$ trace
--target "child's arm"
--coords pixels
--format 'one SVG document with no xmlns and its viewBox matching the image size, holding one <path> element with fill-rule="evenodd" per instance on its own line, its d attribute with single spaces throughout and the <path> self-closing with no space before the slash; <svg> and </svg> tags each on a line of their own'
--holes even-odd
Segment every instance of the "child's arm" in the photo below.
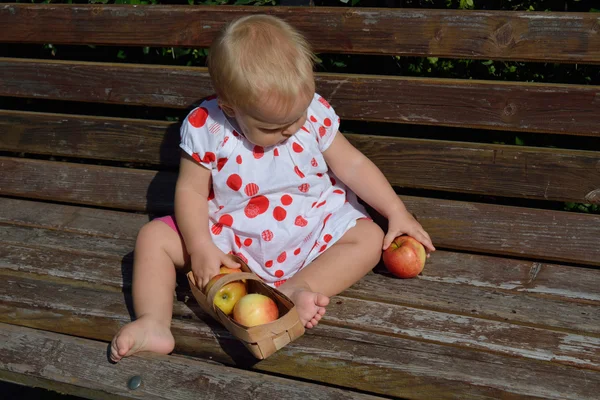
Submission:
<svg viewBox="0 0 600 400">
<path fill-rule="evenodd" d="M 209 231 L 208 208 L 208 198 L 211 186 L 211 170 L 197 164 L 188 154 L 182 153 L 180 168 L 175 194 L 175 213 L 177 224 L 182 235 L 189 255 L 191 259 L 191 266 L 198 287 L 203 288 L 211 278 L 219 273 L 219 269 L 222 263 L 231 268 L 237 268 L 241 266 L 234 262 L 221 251 L 213 242 Z"/>
<path fill-rule="evenodd" d="M 338 131 L 330 146 L 322 153 L 330 169 L 355 193 L 378 212 L 389 220 L 388 230 L 383 243 L 383 250 L 387 249 L 395 237 L 405 233 L 420 241 L 428 251 L 436 251 L 428 234 L 407 210 L 404 204 L 397 195 L 381 171 L 376 167 L 374 163 L 365 156 L 358 150 Z"/>
</svg>

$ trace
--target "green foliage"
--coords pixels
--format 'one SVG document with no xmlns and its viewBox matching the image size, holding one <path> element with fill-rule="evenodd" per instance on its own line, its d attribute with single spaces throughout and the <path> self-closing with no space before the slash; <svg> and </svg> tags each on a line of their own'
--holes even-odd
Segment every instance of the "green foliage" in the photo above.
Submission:
<svg viewBox="0 0 600 400">
<path fill-rule="evenodd" d="M 573 211 L 587 213 L 600 213 L 600 206 L 596 204 L 588 204 L 578 203 L 568 202 L 566 203 L 565 204 L 565 210 L 569 211 Z"/>
</svg>

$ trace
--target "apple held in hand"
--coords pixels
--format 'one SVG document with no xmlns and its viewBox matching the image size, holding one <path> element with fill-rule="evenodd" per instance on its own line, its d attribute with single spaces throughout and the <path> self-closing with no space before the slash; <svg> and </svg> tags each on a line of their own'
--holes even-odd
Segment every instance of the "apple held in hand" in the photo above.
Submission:
<svg viewBox="0 0 600 400">
<path fill-rule="evenodd" d="M 213 303 L 227 315 L 231 314 L 237 302 L 247 294 L 246 284 L 241 281 L 235 281 L 227 284 L 220 289 L 214 296 Z M 227 274 L 223 273 L 215 276 L 209 281 L 204 290 L 207 295 L 213 285 L 222 277 Z"/>
<path fill-rule="evenodd" d="M 220 274 L 225 274 L 241 272 L 243 271 L 239 268 L 230 268 L 222 265 L 220 268 Z"/>
<path fill-rule="evenodd" d="M 383 260 L 384 264 L 389 271 L 396 276 L 402 278 L 412 278 L 416 276 L 423 270 L 427 256 L 424 246 L 417 240 L 407 235 L 403 235 L 394 239 L 390 246 L 383 252 Z"/>
<path fill-rule="evenodd" d="M 256 293 L 252 293 L 245 296 L 236 304 L 233 313 L 233 317 L 236 322 L 247 327 L 251 327 L 268 323 L 276 320 L 279 316 L 278 308 L 275 302 L 270 298 L 264 295 Z"/>
</svg>

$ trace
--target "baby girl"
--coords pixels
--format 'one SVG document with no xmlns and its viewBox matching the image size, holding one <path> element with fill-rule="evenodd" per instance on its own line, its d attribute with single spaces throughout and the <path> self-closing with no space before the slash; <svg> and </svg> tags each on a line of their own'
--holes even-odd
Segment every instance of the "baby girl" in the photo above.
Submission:
<svg viewBox="0 0 600 400">
<path fill-rule="evenodd" d="M 176 270 L 190 267 L 199 287 L 204 287 L 223 265 L 233 268 L 240 266 L 226 254 L 236 254 L 266 283 L 276 287 L 294 301 L 302 321 L 308 329 L 314 327 L 323 316 L 330 297 L 341 292 L 359 280 L 379 262 L 381 253 L 397 235 L 409 234 L 424 244 L 428 251 L 435 251 L 429 236 L 408 211 L 378 168 L 347 141 L 338 130 L 340 120 L 328 102 L 316 93 L 313 66 L 315 58 L 304 36 L 282 20 L 265 14 L 240 18 L 229 25 L 212 43 L 208 63 L 216 96 L 205 101 L 188 115 L 181 127 L 181 161 L 175 196 L 175 215 L 152 220 L 141 229 L 136 242 L 132 291 L 136 318 L 117 333 L 111 344 L 111 359 L 115 361 L 140 351 L 168 353 L 174 349 L 174 339 L 170 331 Z M 386 235 L 369 217 L 357 196 L 389 220 Z"/>
</svg>

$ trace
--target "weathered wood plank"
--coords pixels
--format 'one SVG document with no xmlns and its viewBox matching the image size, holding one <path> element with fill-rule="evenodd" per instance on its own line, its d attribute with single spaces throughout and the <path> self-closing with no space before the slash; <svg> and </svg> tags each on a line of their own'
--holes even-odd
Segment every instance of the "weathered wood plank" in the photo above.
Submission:
<svg viewBox="0 0 600 400">
<path fill-rule="evenodd" d="M 566 212 L 427 198 L 405 196 L 401 197 L 430 234 L 437 246 L 445 248 L 542 258 L 546 260 L 573 262 L 600 266 L 600 248 L 597 244 L 597 239 L 600 235 L 600 216 Z M 165 171 L 158 172 L 125 168 L 96 166 L 1 157 L 0 166 L 6 172 L 0 175 L 0 194 L 125 209 L 168 213 L 172 210 L 176 173 Z"/>
<path fill-rule="evenodd" d="M 600 161 L 600 152 L 534 148 L 489 144 L 482 144 L 348 134 L 347 138 L 380 168 L 393 186 L 538 199 L 579 202 L 600 202 L 600 196 L 594 196 L 600 186 L 600 174 L 595 174 L 596 166 Z M 179 125 L 166 122 L 59 114 L 51 114 L 0 110 L 0 149 L 9 151 L 156 164 L 172 168 L 179 165 Z"/>
<path fill-rule="evenodd" d="M 22 204 L 18 209 L 25 210 L 29 207 L 32 215 L 37 215 L 37 207 L 44 209 L 46 217 L 68 212 L 72 206 L 53 205 L 8 199 L 1 199 L 0 204 L 0 224 L 0 242 L 19 247 L 13 253 L 7 246 L 4 261 L 12 260 L 16 269 L 32 268 L 32 272 L 59 276 L 61 270 L 76 261 L 70 268 L 74 270 L 96 258 L 116 258 L 128 266 L 135 241 L 135 232 L 128 239 L 117 233 L 116 238 L 107 237 L 113 232 L 122 232 L 125 228 L 139 229 L 146 220 L 140 220 L 138 215 L 115 212 L 120 218 L 106 230 L 97 230 L 103 228 L 97 224 L 94 231 L 78 230 L 68 225 L 58 229 L 53 223 L 39 228 L 23 227 L 23 219 L 14 213 L 15 203 Z M 600 303 L 600 270 L 483 255 L 438 250 L 427 262 L 426 269 L 418 278 L 422 281 L 458 285 L 469 285 L 481 288 L 517 293 L 537 294 L 550 298 L 596 304 Z M 128 286 L 130 282 L 118 272 L 117 264 L 106 260 L 106 269 L 102 261 L 96 261 L 94 271 L 101 270 L 103 279 L 111 276 L 107 284 Z M 38 262 L 23 260 L 23 246 L 29 247 L 32 255 L 43 249 L 44 258 Z M 99 281 L 99 277 L 91 278 L 86 267 L 77 275 L 69 275 L 71 279 Z M 97 217 L 86 218 L 83 212 L 78 219 L 81 225 L 97 223 Z M 72 257 L 72 253 L 84 255 L 91 260 L 84 263 Z M 106 220 L 114 219 L 110 211 L 94 210 L 99 214 L 104 215 Z M 396 285 L 403 282 L 381 278 L 380 284 Z M 55 260 L 56 267 L 46 263 L 48 259 Z M 380 265 L 377 272 L 386 270 Z M 38 269 L 38 264 L 44 265 Z"/>
<path fill-rule="evenodd" d="M 585 305 L 528 296 L 524 294 L 496 293 L 491 290 L 464 290 L 461 285 L 433 285 L 445 293 L 444 298 L 455 297 L 459 303 L 478 308 L 477 312 L 465 316 L 452 314 L 466 312 L 441 301 L 431 304 L 432 297 L 427 287 L 430 283 L 423 279 L 410 287 L 393 278 L 380 276 L 367 276 L 367 284 L 381 288 L 370 294 L 362 282 L 333 299 L 323 323 L 332 323 L 349 328 L 413 338 L 529 358 L 551 361 L 600 370 L 600 339 L 588 335 L 600 335 L 600 303 Z M 16 272 L 41 275 L 46 280 L 71 280 L 94 286 L 108 286 L 118 291 L 122 288 L 129 289 L 131 284 L 131 259 L 110 258 L 79 253 L 78 249 L 69 250 L 63 247 L 82 243 L 76 234 L 72 241 L 64 235 L 66 245 L 56 250 L 47 248 L 46 237 L 37 233 L 36 248 L 4 243 L 0 251 L 0 269 L 5 273 Z M 402 306 L 410 297 L 423 298 L 417 308 Z M 588 271 L 590 280 L 600 280 L 600 271 Z M 23 228 L 17 228 L 12 235 L 27 238 Z M 180 288 L 178 297 L 192 296 L 186 289 Z M 498 311 L 509 317 L 499 322 Z M 436 311 L 422 308 L 433 307 Z"/>
<path fill-rule="evenodd" d="M 599 20 L 597 16 L 587 13 L 561 13 L 481 11 L 427 10 L 361 8 L 279 8 L 229 7 L 225 6 L 194 8 L 178 6 L 131 7 L 125 6 L 40 5 L 33 7 L 23 4 L 7 4 L 0 7 L 0 26 L 7 27 L 0 37 L 0 42 L 13 42 L 71 44 L 106 44 L 123 45 L 208 47 L 218 31 L 228 22 L 243 15 L 267 13 L 283 18 L 304 32 L 316 51 L 334 53 L 394 54 L 410 56 L 431 56 L 469 58 L 534 60 L 539 61 L 600 62 L 600 40 L 597 36 Z M 37 24 L 29 23 L 35 19 Z"/>
<path fill-rule="evenodd" d="M 376 399 L 381 398 L 339 389 L 237 369 L 190 358 L 152 354 L 143 354 L 126 359 L 115 365 L 108 362 L 105 343 L 0 323 L 0 376 L 18 374 L 35 382 L 41 379 L 86 389 L 92 398 L 107 398 L 182 399 L 196 399 L 201 392 L 203 397 L 245 399 L 254 400 L 258 396 L 265 399 L 304 399 L 308 396 L 315 399 Z M 143 385 L 134 391 L 127 389 L 127 381 L 134 375 L 142 376 Z M 55 389 L 50 384 L 46 389 Z"/>
<path fill-rule="evenodd" d="M 388 277 L 376 274 L 369 274 L 342 294 L 346 296 L 373 301 L 434 310 L 465 316 L 474 316 L 501 321 L 511 321 L 512 323 L 535 327 L 553 327 L 553 329 L 569 331 L 574 333 L 598 335 L 600 331 L 599 317 L 600 311 L 597 303 L 583 303 L 569 302 L 559 299 L 513 293 L 507 291 L 486 289 L 469 285 L 455 285 L 416 279 L 390 282 Z"/>
<path fill-rule="evenodd" d="M 405 123 L 553 133 L 593 136 L 600 137 L 600 127 L 597 122 L 600 105 L 597 100 L 600 92 L 598 86 L 501 82 L 428 78 L 396 77 L 317 73 L 317 91 L 330 101 L 341 118 Z M 29 97 L 64 100 L 182 108 L 186 108 L 213 92 L 206 68 L 172 67 L 152 65 L 118 64 L 0 58 L 0 96 Z"/>
<path fill-rule="evenodd" d="M 0 224 L 0 243 L 28 247 L 32 249 L 44 249 L 44 251 L 68 252 L 95 257 L 117 259 L 121 259 L 131 253 L 135 246 L 135 240 L 126 238 L 115 239 L 95 236 L 79 233 L 65 231 Z"/>
<path fill-rule="evenodd" d="M 179 125 L 164 121 L 56 114 L 21 111 L 0 110 L 0 150 L 73 157 L 140 163 L 159 164 L 169 167 L 178 167 L 180 158 L 179 143 Z"/>
<path fill-rule="evenodd" d="M 496 398 L 506 396 L 576 399 L 593 399 L 600 384 L 600 372 L 532 360 L 524 360 L 477 351 L 323 325 L 287 346 L 266 360 L 252 366 L 255 370 L 331 384 L 384 395 L 413 398 Z M 8 323 L 101 340 L 109 340 L 120 325 L 129 320 L 122 293 L 98 291 L 10 276 L 0 280 L 0 322 Z M 228 364 L 235 363 L 235 342 L 228 333 L 218 326 L 209 326 L 197 320 L 193 312 L 180 302 L 174 308 L 178 317 L 171 326 L 177 341 L 176 351 Z"/>
<path fill-rule="evenodd" d="M 46 229 L 67 231 L 108 238 L 120 239 L 135 239 L 139 230 L 150 218 L 146 215 L 129 213 L 111 210 L 105 210 L 74 206 L 53 204 L 35 201 L 20 200 L 0 197 L 0 223 L 32 227 L 41 227 Z"/>
<path fill-rule="evenodd" d="M 600 164 L 600 152 L 589 152 L 501 145 L 477 144 L 445 141 L 382 137 L 366 135 L 348 135 L 348 139 L 378 166 L 394 186 L 500 196 L 591 203 L 600 203 L 600 170 L 596 173 Z"/>
<path fill-rule="evenodd" d="M 54 200 L 128 210 L 168 212 L 172 209 L 177 172 L 166 171 L 162 172 L 125 168 L 59 162 L 55 162 L 16 158 L 0 157 L 0 167 L 4 172 L 0 177 L 0 194 L 17 195 L 35 199 Z"/>
<path fill-rule="evenodd" d="M 470 285 L 455 284 L 452 266 L 445 276 L 449 282 L 428 280 L 429 269 L 439 270 L 453 262 L 470 260 L 468 258 L 454 257 L 454 253 L 444 252 L 433 255 L 423 275 L 416 279 L 407 281 L 380 274 L 370 274 L 345 292 L 343 296 L 415 307 L 505 321 L 510 320 L 518 323 L 581 332 L 600 333 L 600 325 L 597 321 L 600 303 L 592 300 L 573 302 L 552 294 L 553 290 L 545 291 L 544 282 L 539 290 L 544 296 L 533 295 L 514 290 L 498 289 L 494 286 L 482 287 L 476 282 Z M 18 271 L 47 276 L 52 279 L 64 278 L 90 284 L 101 284 L 119 289 L 131 287 L 131 248 L 120 249 L 108 242 L 105 246 L 93 245 L 81 250 L 80 245 L 94 241 L 103 241 L 92 237 L 87 239 L 77 234 L 54 234 L 50 231 L 36 230 L 30 233 L 25 229 L 7 227 L 1 231 L 3 248 L 0 252 L 0 269 Z M 573 279 L 580 278 L 589 282 L 589 293 L 583 293 L 582 297 L 597 299 L 597 283 L 600 278 L 600 271 L 571 267 L 574 277 L 565 281 L 553 280 L 554 293 L 568 292 L 571 284 L 578 285 Z M 546 266 L 549 279 L 560 278 L 568 271 L 568 267 L 562 267 L 557 272 L 550 266 Z M 504 267 L 500 259 L 496 265 L 492 261 L 498 259 L 490 257 L 486 260 L 475 260 L 490 269 L 498 269 Z M 499 281 L 499 286 L 515 284 L 507 279 L 515 276 L 510 273 L 500 282 L 501 271 L 494 278 Z M 35 243 L 17 243 L 17 237 L 26 239 L 34 237 Z M 52 247 L 58 238 L 63 239 L 63 245 Z M 90 250 L 91 246 L 98 250 L 98 255 Z M 11 235 L 13 239 L 4 240 L 5 235 Z M 463 272 L 463 280 L 470 275 Z M 445 293 L 436 297 L 436 291 Z"/>
<path fill-rule="evenodd" d="M 434 240 L 443 248 L 488 252 L 497 254 L 533 257 L 548 260 L 568 262 L 576 262 L 593 265 L 600 265 L 600 248 L 597 244 L 600 233 L 600 215 L 590 215 L 548 210 L 535 209 L 520 207 L 510 207 L 488 204 L 406 196 L 401 196 L 410 211 L 414 213 Z"/>
<path fill-rule="evenodd" d="M 539 294 L 549 298 L 568 299 L 596 304 L 600 301 L 600 294 L 597 289 L 600 285 L 600 270 L 581 268 L 564 265 L 473 254 L 444 251 L 437 251 L 427 262 L 426 269 L 418 279 L 429 282 L 437 282 L 461 285 L 469 285 L 484 288 L 521 293 Z"/>
<path fill-rule="evenodd" d="M 372 332 L 426 340 L 432 342 L 488 351 L 518 357 L 549 361 L 592 369 L 600 372 L 600 338 L 581 334 L 576 334 L 518 325 L 506 322 L 492 321 L 474 317 L 394 305 L 375 301 L 362 300 L 336 295 L 328 308 L 323 323 Z M 590 310 L 596 314 L 591 323 L 600 324 L 600 307 L 596 306 Z"/>
</svg>

